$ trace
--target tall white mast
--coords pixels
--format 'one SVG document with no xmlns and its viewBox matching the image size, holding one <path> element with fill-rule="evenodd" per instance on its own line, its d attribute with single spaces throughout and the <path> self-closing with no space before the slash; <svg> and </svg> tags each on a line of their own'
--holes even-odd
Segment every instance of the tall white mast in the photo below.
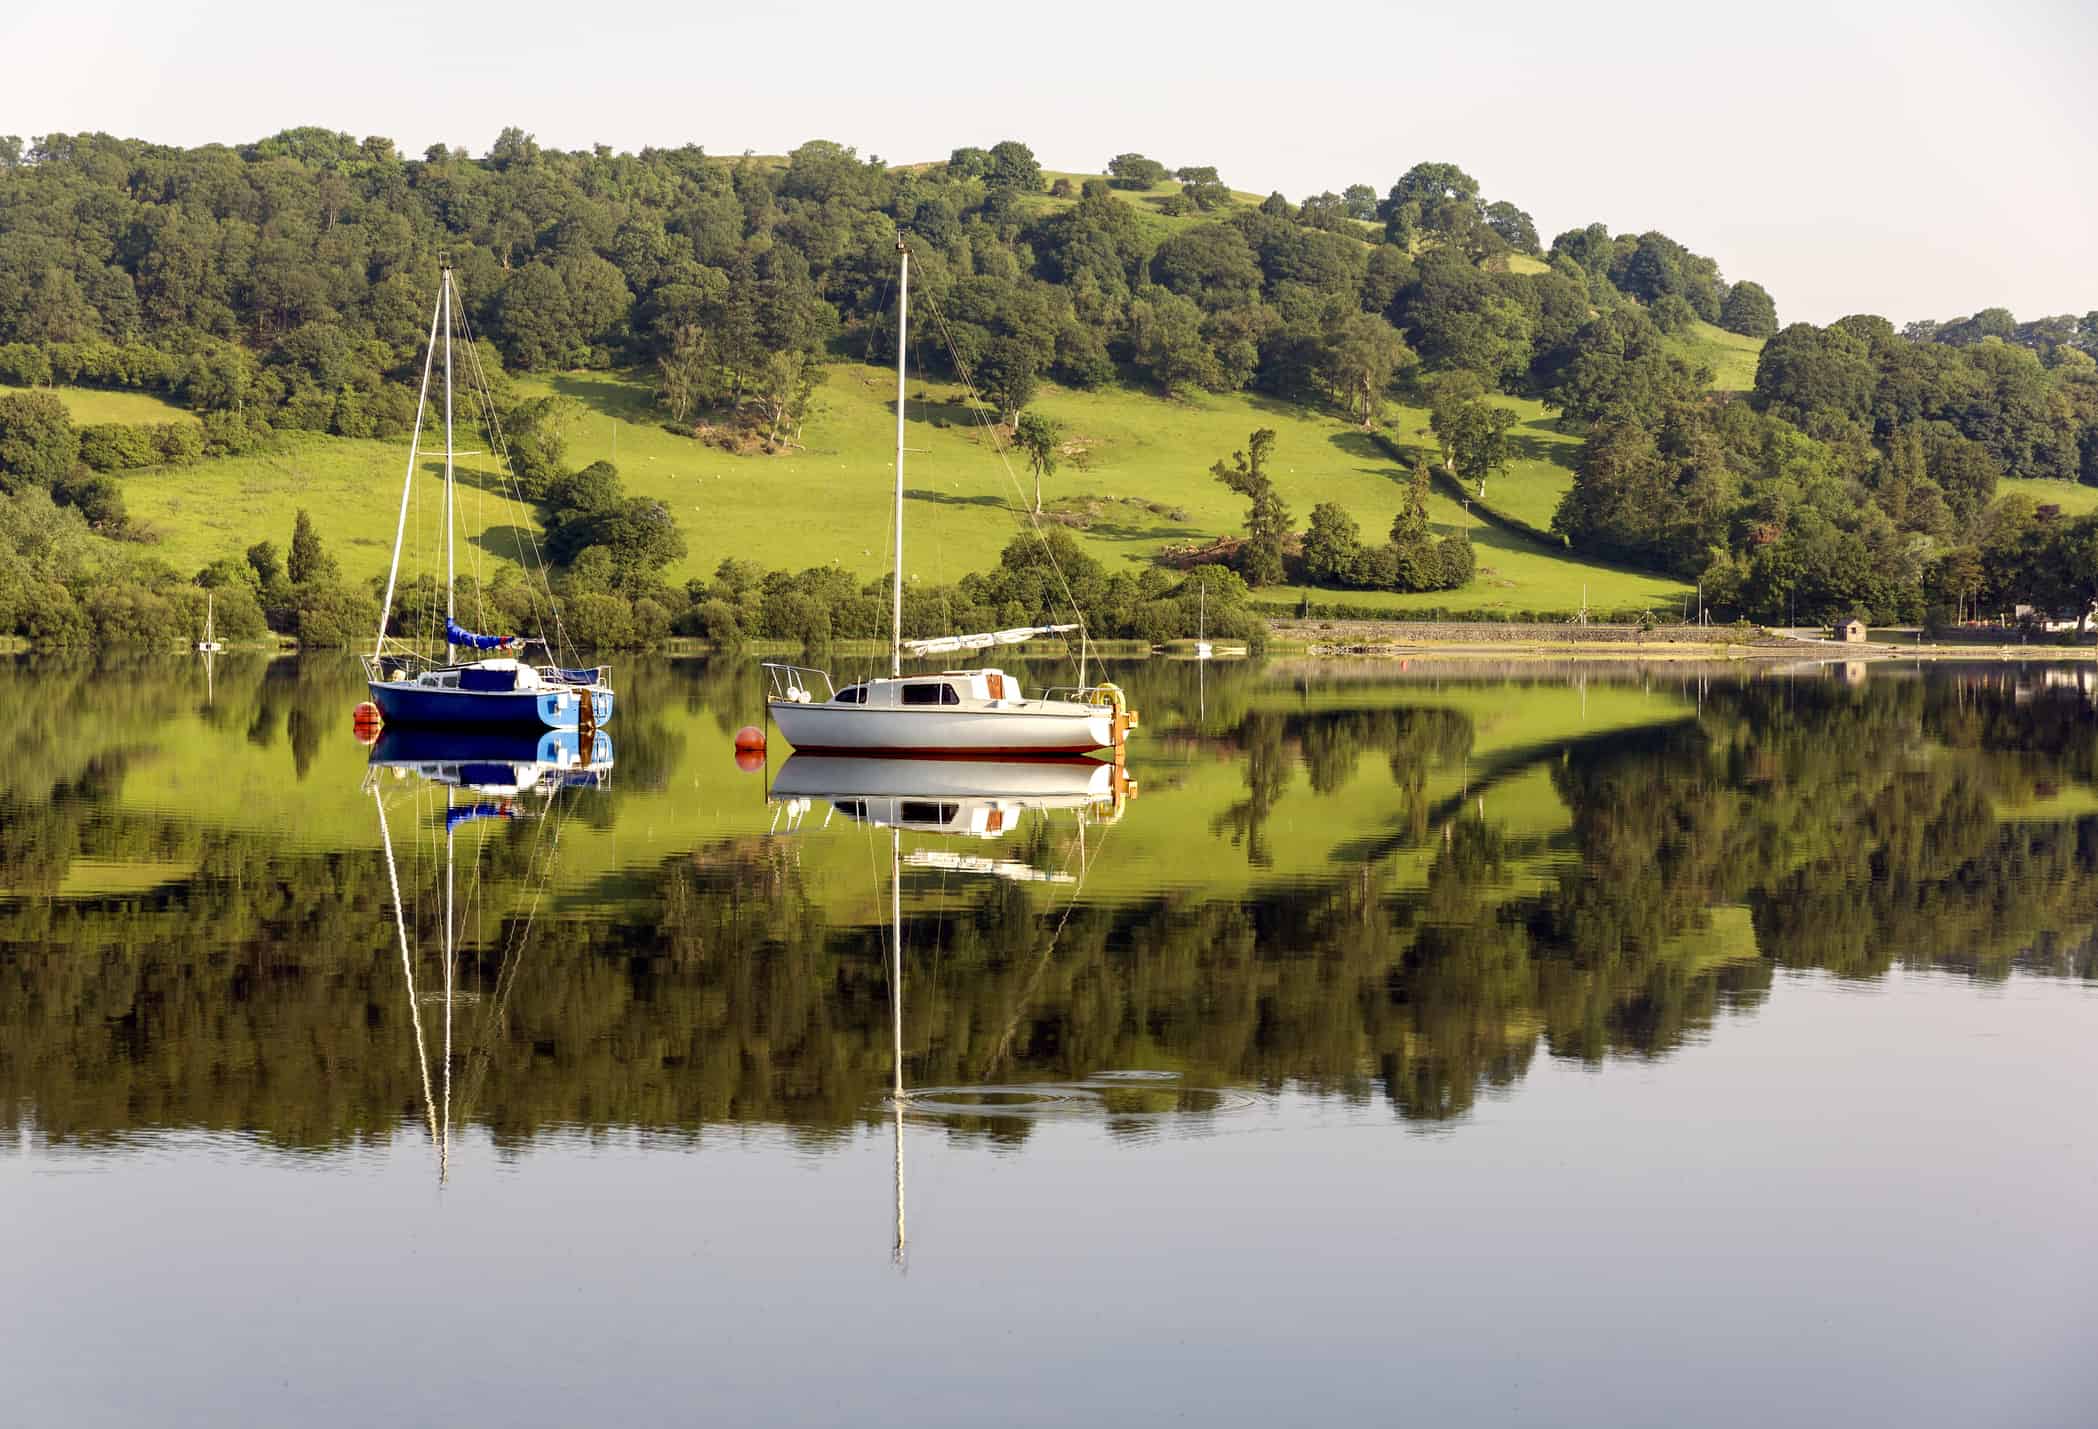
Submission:
<svg viewBox="0 0 2098 1429">
<path fill-rule="evenodd" d="M 383 653 L 386 626 L 395 590 L 419 447 L 419 439 L 426 406 L 431 370 L 436 348 L 437 332 L 444 306 L 442 294 L 435 305 L 419 391 L 415 422 L 411 432 L 411 444 L 398 519 L 395 543 L 374 651 L 375 659 Z"/>
<path fill-rule="evenodd" d="M 901 624 L 903 593 L 903 528 L 905 413 L 905 366 L 908 302 L 908 249 L 899 239 L 898 246 L 901 256 L 898 314 L 897 405 L 896 460 L 892 636 L 892 677 L 901 676 Z"/>
<path fill-rule="evenodd" d="M 445 422 L 444 502 L 446 565 L 447 664 L 455 658 L 449 632 L 455 616 L 453 587 L 455 582 L 453 375 L 451 351 L 452 314 L 452 285 L 451 270 L 448 265 L 443 269 L 442 293 L 443 321 Z"/>
</svg>

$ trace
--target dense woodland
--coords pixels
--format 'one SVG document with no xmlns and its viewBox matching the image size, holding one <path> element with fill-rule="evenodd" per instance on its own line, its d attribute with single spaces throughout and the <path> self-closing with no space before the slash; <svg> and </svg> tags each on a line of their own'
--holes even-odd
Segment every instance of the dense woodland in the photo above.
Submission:
<svg viewBox="0 0 2098 1429">
<path fill-rule="evenodd" d="M 2098 523 L 2057 520 L 2041 502 L 1994 500 L 2004 476 L 2098 482 L 2098 312 L 2021 324 L 2002 311 L 1901 327 L 1874 316 L 1780 328 L 1772 295 L 1662 233 L 1614 234 L 1600 222 L 1543 241 L 1528 215 L 1450 163 L 1417 163 L 1388 185 L 1244 203 L 1211 167 L 1117 155 L 1106 179 L 1049 181 L 1024 143 L 958 149 L 943 163 L 896 167 L 817 141 L 780 160 L 712 158 L 697 148 L 559 153 L 510 128 L 479 158 L 440 146 L 411 158 L 388 142 L 302 128 L 249 145 L 181 149 L 90 134 L 0 140 L 0 384 L 116 386 L 164 393 L 200 414 L 201 425 L 76 430 L 42 393 L 0 397 L 0 536 L 16 558 L 0 576 L 0 627 L 41 640 L 135 638 L 205 583 L 238 582 L 274 626 L 320 641 L 370 594 L 323 584 L 274 594 L 252 563 L 224 562 L 215 575 L 167 570 L 126 520 L 118 471 L 251 449 L 286 431 L 392 436 L 408 429 L 433 271 L 448 256 L 548 532 L 567 520 L 559 594 L 599 605 L 576 625 L 608 641 L 677 626 L 704 632 L 703 606 L 740 600 L 735 589 L 664 587 L 659 571 L 683 549 L 671 514 L 619 495 L 615 471 L 578 484 L 560 460 L 558 399 L 517 402 L 501 373 L 637 365 L 655 374 L 667 422 L 754 453 L 792 450 L 822 361 L 892 352 L 895 245 L 909 243 L 926 313 L 911 335 L 919 369 L 966 378 L 1026 450 L 1038 384 L 1132 384 L 1159 396 L 1250 388 L 1376 424 L 1394 394 L 1430 406 L 1439 456 L 1458 479 L 1483 482 L 1509 462 L 1508 418 L 1492 394 L 1534 395 L 1584 435 L 1578 479 L 1555 524 L 1574 549 L 1702 579 L 1708 605 L 1767 620 L 1867 612 L 1884 620 L 2029 605 L 2079 608 L 2098 593 Z M 1469 581 L 1471 558 L 1407 524 L 1365 545 L 1337 507 L 1303 530 L 1240 468 L 1259 464 L 1254 441 L 1217 476 L 1249 500 L 1246 538 L 1221 554 L 1253 585 L 1292 576 L 1334 585 L 1421 591 Z M 1668 341 L 1700 320 L 1768 340 L 1749 400 L 1722 401 Z M 1100 633 L 1138 632 L 1101 611 Z"/>
</svg>

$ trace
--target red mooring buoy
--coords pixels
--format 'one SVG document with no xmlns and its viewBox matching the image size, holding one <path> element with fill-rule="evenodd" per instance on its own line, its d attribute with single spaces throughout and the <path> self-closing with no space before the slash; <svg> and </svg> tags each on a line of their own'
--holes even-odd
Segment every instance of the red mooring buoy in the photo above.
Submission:
<svg viewBox="0 0 2098 1429">
<path fill-rule="evenodd" d="M 738 768 L 745 773 L 753 773 L 761 771 L 765 766 L 765 757 L 762 751 L 752 750 L 740 750 L 736 753 L 735 760 Z"/>
<path fill-rule="evenodd" d="M 356 706 L 353 712 L 353 731 L 360 742 L 368 746 L 375 743 L 379 735 L 383 721 L 378 707 L 370 702 L 362 702 Z"/>
<path fill-rule="evenodd" d="M 745 726 L 737 731 L 734 737 L 735 748 L 739 751 L 752 751 L 762 753 L 766 747 L 766 737 L 764 731 L 754 726 Z"/>
</svg>

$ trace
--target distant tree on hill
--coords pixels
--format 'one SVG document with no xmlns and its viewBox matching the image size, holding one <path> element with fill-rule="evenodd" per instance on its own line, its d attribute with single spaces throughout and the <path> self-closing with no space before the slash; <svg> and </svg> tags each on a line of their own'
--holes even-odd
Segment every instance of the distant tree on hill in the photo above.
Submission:
<svg viewBox="0 0 2098 1429">
<path fill-rule="evenodd" d="M 953 150 L 947 162 L 947 172 L 953 178 L 964 181 L 987 177 L 991 167 L 991 159 L 988 151 L 979 147 L 961 147 Z"/>
<path fill-rule="evenodd" d="M 1398 370 L 1416 362 L 1413 352 L 1390 324 L 1373 315 L 1357 312 L 1345 316 L 1327 333 L 1321 368 L 1329 386 L 1341 395 L 1347 408 L 1367 428 L 1379 418 L 1385 394 Z"/>
<path fill-rule="evenodd" d="M 1506 434 L 1519 420 L 1514 412 L 1484 400 L 1483 388 L 1470 373 L 1451 373 L 1437 379 L 1431 393 L 1430 426 L 1449 466 L 1462 478 L 1478 482 L 1478 496 L 1484 498 L 1486 477 L 1506 466 L 1509 456 Z"/>
<path fill-rule="evenodd" d="M 1003 140 L 989 150 L 986 178 L 991 187 L 1024 192 L 1039 192 L 1043 186 L 1040 166 L 1031 148 L 1018 140 Z"/>
<path fill-rule="evenodd" d="M 800 445 L 800 433 L 820 377 L 820 368 L 813 356 L 804 349 L 770 353 L 743 402 L 754 412 L 763 431 L 766 451 L 776 452 Z"/>
<path fill-rule="evenodd" d="M 1353 184 L 1346 187 L 1341 194 L 1346 215 L 1350 218 L 1363 221 L 1372 221 L 1376 218 L 1377 200 L 1374 188 L 1365 184 Z"/>
<path fill-rule="evenodd" d="M 1303 543 L 1302 555 L 1305 574 L 1314 583 L 1328 585 L 1344 584 L 1350 577 L 1359 558 L 1359 526 L 1338 503 L 1324 502 L 1314 507 Z"/>
<path fill-rule="evenodd" d="M 1508 201 L 1497 201 L 1485 207 L 1484 214 L 1486 224 L 1512 248 L 1521 253 L 1536 255 L 1540 248 L 1537 230 L 1529 214 Z"/>
<path fill-rule="evenodd" d="M 995 408 L 1001 421 L 1012 421 L 1032 399 L 1038 385 L 1042 355 L 1035 345 L 1020 337 L 1002 336 L 994 339 L 975 369 L 977 389 Z"/>
<path fill-rule="evenodd" d="M 1247 450 L 1234 453 L 1228 462 L 1221 459 L 1210 468 L 1214 478 L 1250 501 L 1246 526 L 1247 536 L 1241 571 L 1250 586 L 1279 583 L 1285 578 L 1284 547 L 1291 530 L 1290 514 L 1265 469 L 1277 435 L 1272 429 L 1261 428 L 1250 434 Z"/>
<path fill-rule="evenodd" d="M 1185 166 L 1174 171 L 1174 177 L 1182 183 L 1182 195 L 1197 211 L 1208 212 L 1230 205 L 1230 190 L 1219 178 L 1217 169 L 1212 166 Z"/>
<path fill-rule="evenodd" d="M 295 586 L 334 584 L 338 575 L 334 559 L 327 554 L 308 512 L 302 508 L 297 511 L 286 571 L 290 582 Z"/>
<path fill-rule="evenodd" d="M 660 396 L 673 422 L 681 426 L 689 423 L 698 412 L 718 400 L 721 392 L 721 369 L 708 334 L 695 324 L 685 324 L 674 333 L 669 349 L 658 359 Z"/>
<path fill-rule="evenodd" d="M 1021 412 L 1015 424 L 1015 444 L 1023 454 L 1034 477 L 1034 510 L 1037 515 L 1043 510 L 1042 487 L 1044 479 L 1053 475 L 1057 469 L 1062 432 L 1062 425 L 1036 412 Z"/>
<path fill-rule="evenodd" d="M 79 439 L 63 401 L 51 393 L 28 392 L 0 395 L 0 489 L 11 493 L 30 487 L 51 488 L 70 474 L 79 456 Z"/>
<path fill-rule="evenodd" d="M 1168 175 L 1168 168 L 1162 163 L 1133 152 L 1119 155 L 1110 161 L 1107 167 L 1117 186 L 1130 189 L 1148 189 L 1164 182 Z"/>
<path fill-rule="evenodd" d="M 273 543 L 265 540 L 256 542 L 248 548 L 245 554 L 245 562 L 253 572 L 258 589 L 266 591 L 277 582 L 283 573 L 280 557 Z"/>
<path fill-rule="evenodd" d="M 1409 246 L 1419 233 L 1457 236 L 1480 224 L 1478 182 L 1456 165 L 1443 162 L 1423 162 L 1412 167 L 1394 183 L 1374 214 L 1386 224 L 1387 240 Z"/>
<path fill-rule="evenodd" d="M 1760 285 L 1752 281 L 1744 280 L 1732 284 L 1722 305 L 1719 326 L 1730 332 L 1757 338 L 1769 338 L 1778 331 L 1776 308 L 1770 294 Z"/>
</svg>

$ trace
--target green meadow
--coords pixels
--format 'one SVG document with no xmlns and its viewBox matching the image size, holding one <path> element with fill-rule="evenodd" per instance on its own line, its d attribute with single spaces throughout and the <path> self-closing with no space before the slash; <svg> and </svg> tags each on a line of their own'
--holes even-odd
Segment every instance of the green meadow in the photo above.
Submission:
<svg viewBox="0 0 2098 1429">
<path fill-rule="evenodd" d="M 1688 361 L 1705 366 L 1713 372 L 1712 389 L 1721 392 L 1747 392 L 1754 388 L 1757 363 L 1764 340 L 1727 331 L 1711 324 L 1699 321 L 1686 331 L 1668 339 L 1670 346 Z"/>
<path fill-rule="evenodd" d="M 828 369 L 799 451 L 779 456 L 733 455 L 662 427 L 649 384 L 635 376 L 587 372 L 518 379 L 522 391 L 568 395 L 580 405 L 567 439 L 570 462 L 614 461 L 630 493 L 664 500 L 682 524 L 690 552 L 670 578 L 706 577 L 729 556 L 787 568 L 833 563 L 868 579 L 885 571 L 893 474 L 894 382 L 887 370 L 844 363 Z M 1260 426 L 1277 430 L 1273 474 L 1300 524 L 1320 501 L 1340 502 L 1372 539 L 1389 527 L 1405 493 L 1402 467 L 1353 423 L 1251 394 L 1201 395 L 1172 402 L 1122 388 L 1084 392 L 1045 386 L 1034 407 L 1064 425 L 1068 456 L 1043 490 L 1049 512 L 1110 569 L 1148 564 L 1164 548 L 1237 533 L 1244 505 L 1208 473 Z M 297 508 L 307 507 L 349 579 L 383 572 L 392 546 L 406 443 L 293 436 L 283 451 L 127 474 L 124 491 L 133 517 L 160 534 L 159 553 L 179 569 L 194 569 L 260 539 L 287 541 Z M 1023 526 L 1033 481 L 942 381 L 908 384 L 906 576 L 937 584 L 987 566 Z M 1441 529 L 1469 531 L 1479 546 L 1481 574 L 1469 590 L 1420 596 L 1317 590 L 1311 598 L 1352 605 L 1479 610 L 1576 610 L 1586 593 L 1591 607 L 1665 606 L 1681 599 L 1677 581 L 1587 561 L 1497 528 L 1438 490 L 1430 510 Z M 1499 398 L 1522 414 L 1516 463 L 1488 485 L 1489 504 L 1543 529 L 1572 478 L 1566 464 L 1577 445 L 1536 403 Z M 461 435 L 460 568 L 514 560 L 533 513 L 509 498 L 476 433 Z M 434 479 L 410 514 L 407 565 L 429 571 L 442 559 Z M 1401 448 L 1430 446 L 1425 411 L 1396 405 L 1386 415 Z M 1293 600 L 1305 592 L 1285 588 L 1269 598 Z"/>
<path fill-rule="evenodd" d="M 78 426 L 108 423 L 141 424 L 196 420 L 194 413 L 160 396 L 143 392 L 111 391 L 80 387 L 56 386 L 35 390 L 57 396 L 65 405 L 73 423 Z M 0 395 L 26 390 L 0 384 Z"/>
</svg>

